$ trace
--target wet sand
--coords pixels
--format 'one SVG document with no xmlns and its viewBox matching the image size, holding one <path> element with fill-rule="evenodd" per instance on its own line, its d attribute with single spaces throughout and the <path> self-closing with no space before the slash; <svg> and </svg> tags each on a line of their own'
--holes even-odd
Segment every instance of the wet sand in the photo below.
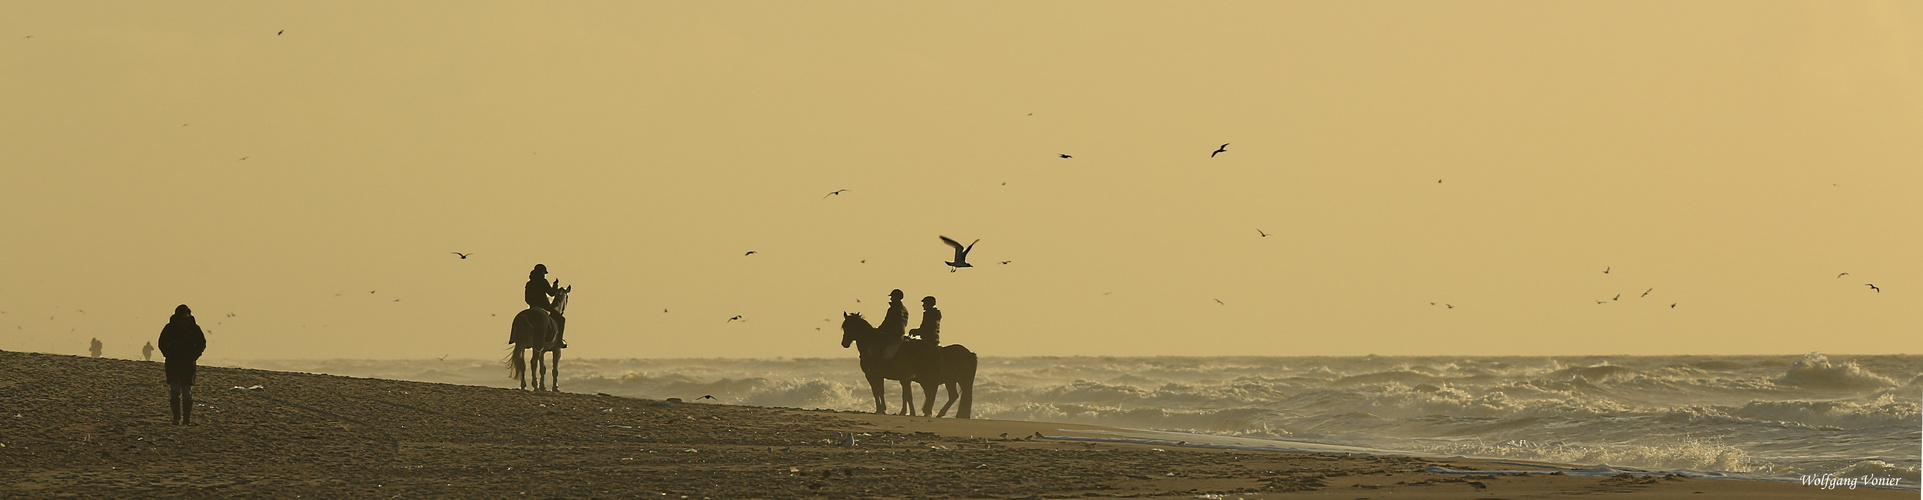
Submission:
<svg viewBox="0 0 1923 500">
<path fill-rule="evenodd" d="M 1825 489 L 1788 483 L 1645 476 L 1604 477 L 1532 474 L 1444 474 L 1420 471 L 1429 465 L 1462 470 L 1514 470 L 1517 466 L 1474 460 L 1236 451 L 1149 444 L 1094 443 L 1061 438 L 1107 431 L 1091 426 L 1011 421 L 943 419 L 662 401 L 588 394 L 534 393 L 505 389 L 202 366 L 194 426 L 170 425 L 161 363 L 0 351 L 0 496 L 422 497 L 836 498 L 853 497 L 1069 498 L 1074 497 L 1233 498 L 1542 498 L 1546 497 L 1825 498 L 1913 498 L 1916 491 Z"/>
</svg>

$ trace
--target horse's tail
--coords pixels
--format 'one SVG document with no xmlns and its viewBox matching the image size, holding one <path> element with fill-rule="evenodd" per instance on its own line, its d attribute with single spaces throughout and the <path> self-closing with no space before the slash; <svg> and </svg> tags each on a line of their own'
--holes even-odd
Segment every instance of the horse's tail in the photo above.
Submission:
<svg viewBox="0 0 1923 500">
<path fill-rule="evenodd" d="M 518 380 L 522 378 L 526 370 L 526 365 L 525 360 L 519 355 L 519 349 L 514 349 L 508 354 L 507 359 L 503 360 L 504 364 L 508 365 L 510 372 L 508 379 L 513 380 Z"/>
<path fill-rule="evenodd" d="M 977 371 L 978 359 L 977 354 L 958 344 L 954 344 L 943 349 L 954 349 L 955 354 L 951 356 L 944 356 L 944 370 L 954 376 L 948 380 L 958 385 L 960 394 L 956 418 L 963 419 L 970 419 L 972 414 L 972 388 Z"/>
</svg>

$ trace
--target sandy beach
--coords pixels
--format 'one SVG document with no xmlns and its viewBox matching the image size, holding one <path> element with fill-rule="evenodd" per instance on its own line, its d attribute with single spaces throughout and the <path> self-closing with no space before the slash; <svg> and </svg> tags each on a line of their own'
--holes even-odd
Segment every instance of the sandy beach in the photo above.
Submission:
<svg viewBox="0 0 1923 500">
<path fill-rule="evenodd" d="M 884 497 L 1039 498 L 1099 497 L 1164 498 L 1537 498 L 1573 495 L 1714 498 L 1911 498 L 1909 491 L 1644 475 L 1460 474 L 1432 470 L 1516 470 L 1519 465 L 1475 460 L 1221 450 L 1154 443 L 1089 442 L 1076 437 L 1111 435 L 1121 430 L 1037 422 L 944 419 L 663 401 L 592 394 L 535 393 L 493 388 L 202 366 L 194 426 L 170 425 L 160 363 L 4 351 L 0 356 L 0 472 L 0 496 L 441 497 L 630 497 L 695 498 Z"/>
</svg>

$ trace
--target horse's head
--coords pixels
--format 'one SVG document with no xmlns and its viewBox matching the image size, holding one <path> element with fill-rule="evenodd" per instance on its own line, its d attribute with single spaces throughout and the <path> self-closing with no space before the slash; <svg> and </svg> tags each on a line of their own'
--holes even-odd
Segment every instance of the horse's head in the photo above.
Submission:
<svg viewBox="0 0 1923 500">
<path fill-rule="evenodd" d="M 558 313 L 565 314 L 565 310 L 568 302 L 568 295 L 571 291 L 572 286 L 570 285 L 564 288 L 557 288 L 555 297 L 552 302 L 553 309 Z"/>
<path fill-rule="evenodd" d="M 862 338 L 870 335 L 874 329 L 870 323 L 858 313 L 850 313 L 844 312 L 844 321 L 842 327 L 844 335 L 840 344 L 845 348 L 849 347 L 851 343 Z"/>
</svg>

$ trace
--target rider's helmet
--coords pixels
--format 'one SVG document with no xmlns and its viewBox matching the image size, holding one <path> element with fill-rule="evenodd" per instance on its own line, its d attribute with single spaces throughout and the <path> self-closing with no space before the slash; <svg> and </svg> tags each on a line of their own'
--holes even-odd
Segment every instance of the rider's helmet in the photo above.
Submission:
<svg viewBox="0 0 1923 500">
<path fill-rule="evenodd" d="M 891 299 L 896 300 L 901 300 L 905 295 L 903 291 L 899 289 L 894 289 L 890 294 Z"/>
<path fill-rule="evenodd" d="M 537 263 L 534 267 L 532 272 L 533 274 L 544 275 L 548 272 L 544 264 L 539 264 Z"/>
<path fill-rule="evenodd" d="M 175 312 L 176 315 L 190 315 L 191 311 L 189 307 L 185 304 L 181 304 L 176 307 Z"/>
<path fill-rule="evenodd" d="M 936 298 L 932 296 L 926 296 L 922 299 L 922 303 L 927 306 L 932 306 L 936 304 Z"/>
</svg>

